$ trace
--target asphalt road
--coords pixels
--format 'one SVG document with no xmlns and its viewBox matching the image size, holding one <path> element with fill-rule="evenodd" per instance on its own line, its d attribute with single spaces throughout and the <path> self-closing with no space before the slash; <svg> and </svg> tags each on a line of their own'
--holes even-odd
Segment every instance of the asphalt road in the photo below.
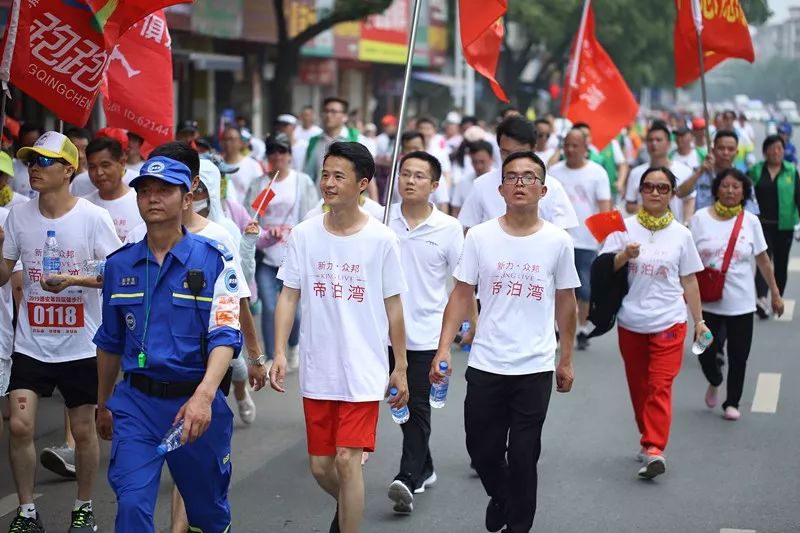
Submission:
<svg viewBox="0 0 800 533">
<path fill-rule="evenodd" d="M 728 533 L 746 531 L 777 533 L 800 532 L 800 463 L 795 456 L 800 427 L 800 335 L 795 317 L 790 320 L 758 322 L 749 364 L 740 422 L 723 421 L 720 410 L 708 410 L 702 401 L 706 385 L 695 357 L 687 349 L 682 371 L 674 386 L 672 434 L 667 451 L 667 473 L 650 483 L 636 478 L 638 440 L 614 333 L 593 341 L 589 350 L 575 354 L 576 381 L 573 392 L 565 395 L 554 393 L 544 431 L 543 453 L 539 471 L 539 503 L 534 532 L 581 532 Z M 316 485 L 308 471 L 301 403 L 293 377 L 284 396 L 268 390 L 255 394 L 259 419 L 247 428 L 238 421 L 233 443 L 234 478 L 230 493 L 234 514 L 234 532 L 327 532 L 335 504 Z M 465 354 L 457 352 L 447 407 L 434 412 L 432 446 L 439 483 L 417 498 L 412 516 L 394 516 L 386 492 L 399 464 L 400 432 L 385 409 L 379 424 L 378 448 L 365 467 L 366 509 L 362 532 L 400 533 L 410 531 L 481 532 L 487 499 L 478 480 L 471 472 L 464 444 L 463 411 Z M 65 532 L 75 493 L 74 483 L 39 469 L 36 503 L 49 532 Z M 114 497 L 105 480 L 109 449 L 104 442 L 94 507 L 101 531 L 113 531 Z M 37 447 L 57 444 L 62 440 L 60 400 L 43 401 L 37 434 Z M 0 530 L 5 530 L 17 503 L 7 461 L 0 461 Z M 800 299 L 800 261 L 795 258 L 786 298 Z M 161 497 L 156 517 L 157 531 L 168 531 L 168 499 Z M 7 457 L 7 437 L 0 444 L 0 457 Z M 161 496 L 168 495 L 169 482 L 165 474 Z"/>
</svg>

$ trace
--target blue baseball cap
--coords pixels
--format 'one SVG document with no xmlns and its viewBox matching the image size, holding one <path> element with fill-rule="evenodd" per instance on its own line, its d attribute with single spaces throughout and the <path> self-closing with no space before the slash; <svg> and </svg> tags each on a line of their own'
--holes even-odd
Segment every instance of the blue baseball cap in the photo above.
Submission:
<svg viewBox="0 0 800 533">
<path fill-rule="evenodd" d="M 142 167 L 138 176 L 128 184 L 135 189 L 140 180 L 147 177 L 156 178 L 173 185 L 184 185 L 188 190 L 192 190 L 192 177 L 190 169 L 184 164 L 176 160 L 162 156 L 156 156 L 147 160 Z"/>
</svg>

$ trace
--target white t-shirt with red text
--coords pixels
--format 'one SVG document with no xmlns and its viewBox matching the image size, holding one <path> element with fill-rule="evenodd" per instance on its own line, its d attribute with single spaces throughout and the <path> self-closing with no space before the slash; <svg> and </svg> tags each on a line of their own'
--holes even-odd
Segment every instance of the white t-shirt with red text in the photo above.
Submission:
<svg viewBox="0 0 800 533">
<path fill-rule="evenodd" d="M 623 299 L 617 318 L 619 325 L 636 333 L 648 334 L 662 332 L 679 323 L 687 322 L 687 312 L 683 289 L 680 278 L 703 270 L 703 265 L 688 228 L 675 221 L 664 229 L 653 232 L 644 228 L 634 215 L 624 220 L 628 232 L 614 232 L 607 238 L 601 253 L 616 253 L 622 251 L 628 243 L 635 242 L 641 244 L 639 257 L 628 262 L 628 273 L 629 291 Z"/>
<path fill-rule="evenodd" d="M 560 161 L 548 169 L 548 173 L 557 178 L 563 187 L 576 213 L 579 223 L 577 227 L 568 230 L 574 241 L 575 248 L 596 251 L 600 246 L 585 226 L 585 219 L 599 212 L 598 202 L 612 199 L 608 175 L 605 169 L 597 163 L 587 160 L 582 168 L 575 169 L 568 167 L 565 161 Z"/>
<path fill-rule="evenodd" d="M 23 266 L 23 299 L 20 306 L 14 347 L 15 351 L 47 363 L 62 362 L 95 357 L 95 347 L 92 341 L 101 320 L 101 301 L 100 290 L 83 287 L 70 287 L 57 294 L 45 291 L 41 288 L 43 247 L 48 229 L 55 231 L 61 254 L 61 273 L 76 275 L 88 275 L 83 270 L 83 262 L 103 259 L 121 246 L 108 211 L 78 197 L 77 203 L 69 212 L 57 219 L 44 218 L 39 209 L 39 200 L 35 199 L 12 209 L 5 224 L 6 236 L 3 248 L 3 258 L 10 260 L 21 259 Z"/>
<path fill-rule="evenodd" d="M 736 316 L 755 312 L 756 295 L 754 278 L 756 266 L 755 256 L 767 250 L 767 245 L 760 222 L 757 216 L 745 210 L 742 224 L 725 278 L 722 299 L 714 302 L 702 302 L 703 310 L 716 314 L 727 316 Z M 689 227 L 704 266 L 721 270 L 724 257 L 735 222 L 736 217 L 723 221 L 712 218 L 710 211 L 713 206 L 699 210 L 691 219 Z"/>
<path fill-rule="evenodd" d="M 463 253 L 454 273 L 455 279 L 471 285 L 477 285 L 481 308 L 468 362 L 469 366 L 483 371 L 505 375 L 522 375 L 554 370 L 555 354 L 557 343 L 555 333 L 555 290 L 579 287 L 580 281 L 575 267 L 572 237 L 567 232 L 544 220 L 541 228 L 533 234 L 522 237 L 512 236 L 503 230 L 497 218 L 470 228 L 466 236 Z"/>
<path fill-rule="evenodd" d="M 100 195 L 98 190 L 83 197 L 92 203 L 107 210 L 111 216 L 114 224 L 117 235 L 121 242 L 125 242 L 127 234 L 134 228 L 144 222 L 141 217 L 136 199 L 137 197 L 134 189 L 130 189 L 127 193 L 118 199 L 112 200 L 103 200 Z"/>
<path fill-rule="evenodd" d="M 642 204 L 642 198 L 639 190 L 641 178 L 646 170 L 651 167 L 646 163 L 641 165 L 634 167 L 629 174 L 626 188 L 625 198 L 626 202 Z M 677 161 L 672 161 L 669 167 L 676 178 L 676 186 L 679 186 L 691 176 L 693 172 L 691 168 L 682 163 Z M 685 223 L 684 204 L 685 197 L 680 199 L 676 193 L 670 201 L 669 206 L 676 220 L 681 223 Z M 695 198 L 697 193 L 694 191 L 686 198 Z"/>
<path fill-rule="evenodd" d="M 389 375 L 388 352 L 389 334 L 384 299 L 406 292 L 407 287 L 401 265 L 398 237 L 388 228 L 372 217 L 368 217 L 364 227 L 351 236 L 336 236 L 323 227 L 327 215 L 310 218 L 294 227 L 289 237 L 287 254 L 277 276 L 288 287 L 301 290 L 300 363 L 300 392 L 305 398 L 354 402 L 379 401 L 384 398 Z"/>
</svg>

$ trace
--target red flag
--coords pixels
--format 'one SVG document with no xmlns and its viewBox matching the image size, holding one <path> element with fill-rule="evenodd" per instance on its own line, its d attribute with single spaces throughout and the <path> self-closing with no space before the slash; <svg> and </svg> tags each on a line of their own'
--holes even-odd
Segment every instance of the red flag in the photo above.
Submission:
<svg viewBox="0 0 800 533">
<path fill-rule="evenodd" d="M 675 0 L 677 14 L 674 33 L 675 75 L 676 86 L 680 87 L 700 78 L 700 74 L 697 34 L 698 23 L 702 31 L 701 35 L 704 54 L 704 70 L 707 72 L 728 58 L 740 58 L 754 63 L 754 51 L 746 18 L 738 0 L 730 0 L 726 2 L 702 2 L 702 8 L 699 3 L 693 6 L 697 16 L 695 21 L 692 3 L 698 0 Z"/>
<path fill-rule="evenodd" d="M 622 76 L 595 36 L 595 22 L 590 0 L 586 0 L 581 27 L 572 45 L 572 51 L 561 109 L 561 114 L 574 122 L 585 122 L 591 126 L 593 143 L 600 149 L 604 148 L 617 134 L 637 116 L 639 106 Z"/>
<path fill-rule="evenodd" d="M 504 31 L 502 19 L 507 10 L 507 0 L 459 0 L 460 35 L 463 48 L 463 54 L 467 63 L 479 73 L 488 79 L 494 93 L 499 100 L 508 103 L 508 98 L 495 77 Z"/>
<path fill-rule="evenodd" d="M 185 0 L 36 0 L 18 2 L 18 17 L 14 24 L 9 24 L 3 43 L 3 61 L 0 72 L 21 90 L 47 107 L 60 119 L 78 125 L 86 124 L 115 46 L 122 35 L 136 22 L 152 12 Z"/>
<path fill-rule="evenodd" d="M 103 105 L 108 125 L 126 129 L 138 135 L 151 145 L 156 146 L 173 140 L 173 90 L 171 41 L 164 12 L 160 10 L 138 22 L 121 38 L 111 54 L 107 75 L 107 85 L 103 91 L 104 96 Z"/>
<path fill-rule="evenodd" d="M 611 234 L 618 231 L 626 231 L 626 227 L 621 213 L 616 210 L 598 213 L 589 217 L 584 221 L 587 228 L 593 236 L 598 242 L 602 242 Z"/>
<path fill-rule="evenodd" d="M 270 185 L 259 194 L 252 203 L 251 206 L 252 208 L 259 217 L 264 215 L 271 200 L 276 196 L 275 192 L 271 190 L 271 181 Z"/>
</svg>

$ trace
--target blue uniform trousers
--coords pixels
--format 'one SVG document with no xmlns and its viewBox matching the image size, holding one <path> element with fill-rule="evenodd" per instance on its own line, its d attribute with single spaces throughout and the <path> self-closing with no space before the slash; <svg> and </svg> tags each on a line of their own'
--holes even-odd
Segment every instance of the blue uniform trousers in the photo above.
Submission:
<svg viewBox="0 0 800 533">
<path fill-rule="evenodd" d="M 222 393 L 218 391 L 212 405 L 212 421 L 206 432 L 194 443 L 182 446 L 162 457 L 157 454 L 157 447 L 172 425 L 175 415 L 188 398 L 165 399 L 148 396 L 123 381 L 117 385 L 107 405 L 113 416 L 113 435 L 108 480 L 117 497 L 116 533 L 142 533 L 155 531 L 153 518 L 164 458 L 184 500 L 191 531 L 207 533 L 226 533 L 230 532 L 231 514 L 227 496 L 231 474 L 230 448 L 233 425 L 233 416 Z"/>
</svg>

